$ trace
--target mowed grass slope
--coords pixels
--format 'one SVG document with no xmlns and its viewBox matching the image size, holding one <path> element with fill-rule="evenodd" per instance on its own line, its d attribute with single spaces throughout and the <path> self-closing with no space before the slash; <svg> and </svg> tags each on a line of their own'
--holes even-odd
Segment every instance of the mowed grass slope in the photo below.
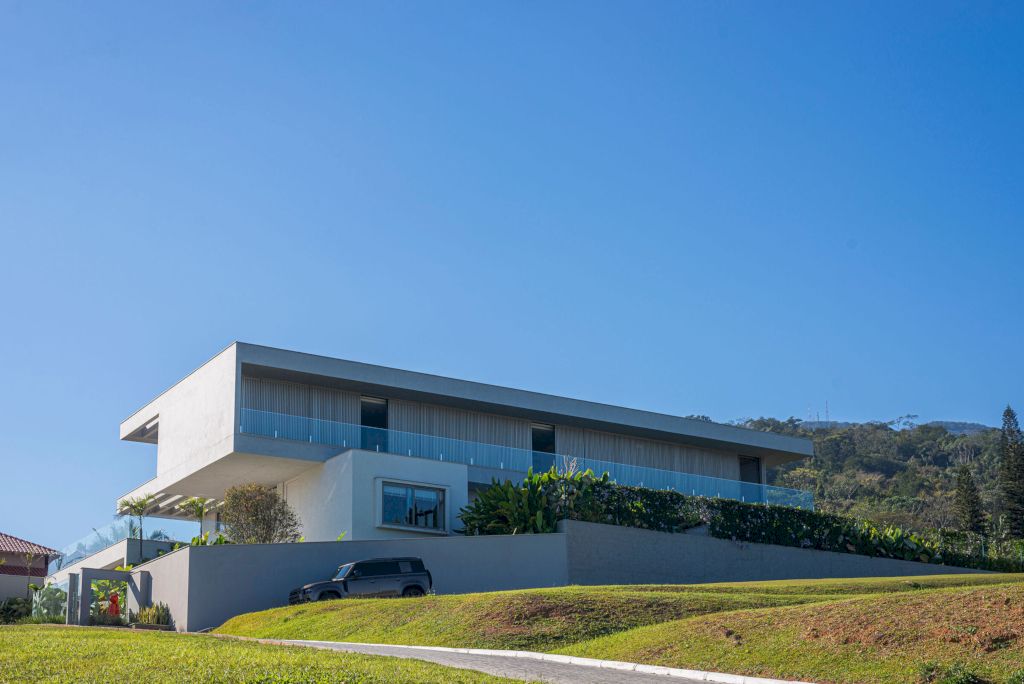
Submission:
<svg viewBox="0 0 1024 684">
<path fill-rule="evenodd" d="M 2 626 L 0 630 L 0 682 L 124 682 L 169 683 L 194 682 L 355 683 L 368 684 L 400 682 L 454 682 L 468 684 L 514 682 L 470 671 L 453 669 L 419 661 L 339 653 L 298 647 L 285 647 L 191 635 L 104 628 L 74 628 L 54 626 Z"/>
<path fill-rule="evenodd" d="M 440 646 L 534 650 L 544 651 L 637 627 L 709 613 L 749 608 L 792 605 L 820 598 L 787 594 L 699 591 L 661 591 L 656 587 L 571 587 L 458 595 L 429 596 L 415 599 L 351 599 L 306 604 L 247 614 L 233 618 L 217 629 L 217 633 L 240 636 Z"/>
<path fill-rule="evenodd" d="M 959 662 L 981 679 L 955 681 L 1024 682 L 1024 586 L 1017 577 L 1013 583 L 870 595 L 792 607 L 717 613 L 630 630 L 563 648 L 562 653 L 591 657 L 781 678 L 843 683 L 922 682 L 927 663 L 950 667 Z"/>
<path fill-rule="evenodd" d="M 247 636 L 534 650 L 695 669 L 842 684 L 864 683 L 981 682 L 1024 684 L 1024 574 L 981 574 L 922 577 L 810 580 L 689 585 L 654 585 L 579 587 L 428 597 L 412 600 L 381 599 L 333 601 L 271 610 L 240 616 L 225 623 L 217 632 Z M 959 663 L 979 676 L 979 680 L 926 678 L 925 666 L 949 667 Z"/>
</svg>

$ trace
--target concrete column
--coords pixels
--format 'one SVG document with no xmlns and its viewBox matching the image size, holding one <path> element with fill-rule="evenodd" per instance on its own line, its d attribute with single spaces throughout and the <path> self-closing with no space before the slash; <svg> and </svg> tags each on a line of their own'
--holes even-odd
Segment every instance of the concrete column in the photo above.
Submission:
<svg viewBox="0 0 1024 684">
<path fill-rule="evenodd" d="M 75 610 L 75 603 L 80 595 L 79 576 L 77 573 L 70 573 L 67 575 L 68 587 L 66 613 L 66 625 L 77 625 L 78 614 Z"/>
<path fill-rule="evenodd" d="M 79 579 L 79 601 L 78 620 L 76 624 L 85 626 L 89 624 L 90 614 L 90 610 L 92 599 L 92 577 L 89 569 L 83 569 Z"/>
</svg>

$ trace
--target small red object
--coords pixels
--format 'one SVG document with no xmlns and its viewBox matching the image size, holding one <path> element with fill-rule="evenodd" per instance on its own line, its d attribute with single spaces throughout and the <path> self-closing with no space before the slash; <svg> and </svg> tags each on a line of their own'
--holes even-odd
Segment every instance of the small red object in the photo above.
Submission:
<svg viewBox="0 0 1024 684">
<path fill-rule="evenodd" d="M 120 616 L 119 596 L 116 592 L 111 594 L 109 602 L 108 614 L 112 616 Z"/>
</svg>

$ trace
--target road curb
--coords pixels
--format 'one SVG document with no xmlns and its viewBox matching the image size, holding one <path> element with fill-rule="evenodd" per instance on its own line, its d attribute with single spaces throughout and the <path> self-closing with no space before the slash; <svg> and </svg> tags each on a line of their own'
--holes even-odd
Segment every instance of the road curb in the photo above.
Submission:
<svg viewBox="0 0 1024 684">
<path fill-rule="evenodd" d="M 411 651 L 420 650 L 456 653 L 471 655 L 484 655 L 521 658 L 599 668 L 622 670 L 724 684 L 793 684 L 799 680 L 784 680 L 706 671 L 685 669 L 643 664 L 528 651 L 423 646 L 306 640 L 270 639 L 252 639 L 258 642 L 279 645 L 291 645 L 333 650 L 344 650 L 344 646 L 379 647 Z M 798 684 L 813 684 L 805 681 Z"/>
</svg>

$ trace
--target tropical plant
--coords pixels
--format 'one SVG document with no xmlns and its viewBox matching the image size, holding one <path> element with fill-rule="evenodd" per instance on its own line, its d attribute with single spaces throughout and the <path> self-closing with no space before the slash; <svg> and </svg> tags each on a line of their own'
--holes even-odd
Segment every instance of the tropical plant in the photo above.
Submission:
<svg viewBox="0 0 1024 684">
<path fill-rule="evenodd" d="M 255 483 L 233 486 L 226 491 L 222 511 L 222 518 L 227 526 L 227 536 L 230 541 L 237 543 L 272 543 L 295 542 L 300 538 L 300 522 L 291 507 L 280 497 L 275 489 Z"/>
<path fill-rule="evenodd" d="M 139 496 L 126 498 L 119 501 L 118 505 L 120 509 L 124 510 L 126 515 L 135 516 L 138 520 L 138 539 L 139 557 L 141 560 L 143 553 L 143 517 L 153 500 L 153 496 L 149 494 Z"/>
<path fill-rule="evenodd" d="M 579 498 L 584 497 L 595 482 L 607 482 L 607 473 L 600 479 L 594 477 L 592 471 L 560 473 L 553 466 L 548 472 L 537 474 L 530 470 L 521 482 L 515 484 L 508 480 L 502 483 L 492 479 L 492 486 L 480 493 L 475 501 L 461 511 L 459 516 L 465 526 L 465 534 L 471 535 L 486 534 L 521 534 L 554 532 L 559 520 L 571 517 Z"/>
<path fill-rule="evenodd" d="M 129 611 L 129 622 L 150 625 L 171 625 L 171 619 L 170 612 L 167 605 L 161 602 L 159 602 L 151 606 L 141 607 L 137 613 L 133 611 Z"/>
<path fill-rule="evenodd" d="M 12 597 L 0 602 L 0 624 L 11 624 L 31 615 L 32 603 L 29 599 L 21 597 Z"/>
<path fill-rule="evenodd" d="M 33 597 L 32 612 L 32 617 L 37 618 L 42 621 L 57 621 L 66 615 L 67 603 L 67 592 L 60 587 L 51 583 L 37 591 Z"/>
<path fill-rule="evenodd" d="M 202 497 L 191 497 L 176 506 L 177 510 L 196 520 L 199 525 L 199 534 L 202 535 L 202 522 L 209 509 L 209 500 Z"/>
</svg>

